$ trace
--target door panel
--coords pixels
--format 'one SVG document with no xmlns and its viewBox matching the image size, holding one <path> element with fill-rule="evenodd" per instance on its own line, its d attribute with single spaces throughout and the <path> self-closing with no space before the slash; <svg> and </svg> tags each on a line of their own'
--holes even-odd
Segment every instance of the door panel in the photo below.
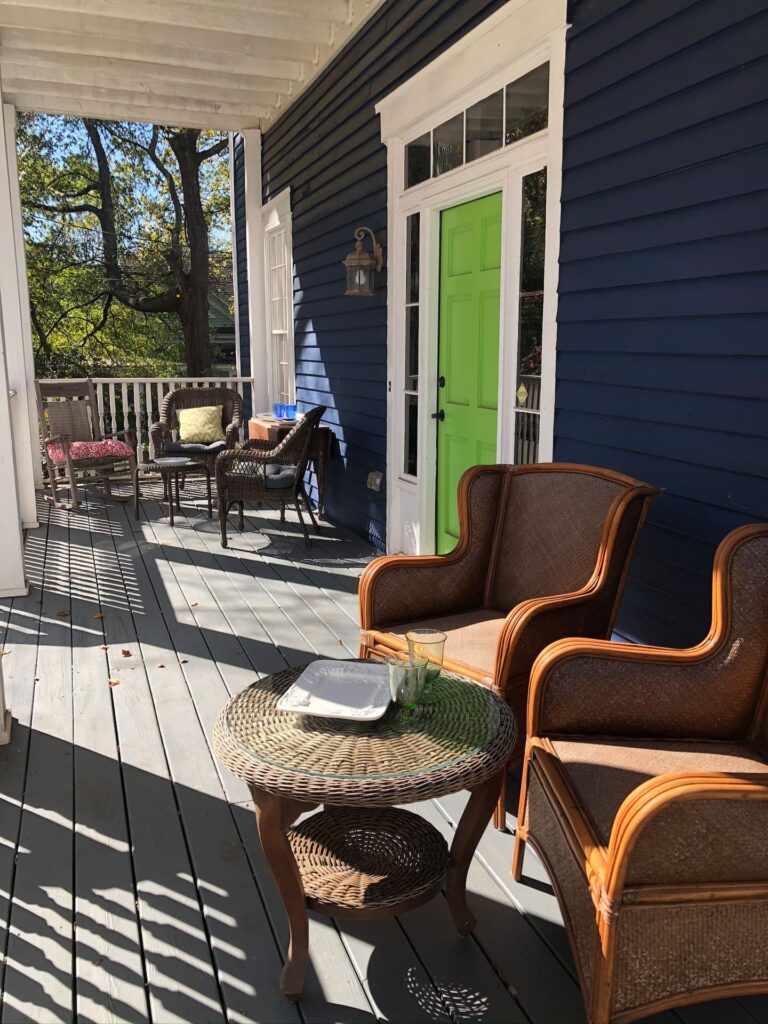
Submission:
<svg viewBox="0 0 768 1024">
<path fill-rule="evenodd" d="M 457 486 L 465 469 L 479 463 L 493 464 L 496 460 L 499 368 L 499 327 L 502 195 L 498 193 L 446 210 L 441 215 L 441 241 L 438 375 L 446 380 L 438 394 L 438 407 L 445 415 L 437 424 L 437 504 L 436 540 L 438 552 L 451 551 L 458 539 Z"/>
</svg>

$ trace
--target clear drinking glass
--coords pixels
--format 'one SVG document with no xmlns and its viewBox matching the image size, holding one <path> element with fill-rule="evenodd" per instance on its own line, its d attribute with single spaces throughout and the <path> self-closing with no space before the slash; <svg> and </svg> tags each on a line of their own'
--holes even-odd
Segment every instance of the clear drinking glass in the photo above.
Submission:
<svg viewBox="0 0 768 1024">
<path fill-rule="evenodd" d="M 388 658 L 387 662 L 389 686 L 391 697 L 403 711 L 405 715 L 409 715 L 421 702 L 425 684 L 425 673 L 426 663 L 424 659 L 413 661 L 396 658 Z"/>
<path fill-rule="evenodd" d="M 447 637 L 443 632 L 434 629 L 420 628 L 408 631 L 405 636 L 409 646 L 409 658 L 411 662 L 426 661 L 425 672 L 425 702 L 430 702 L 430 692 L 441 672 L 444 656 L 444 648 Z"/>
</svg>

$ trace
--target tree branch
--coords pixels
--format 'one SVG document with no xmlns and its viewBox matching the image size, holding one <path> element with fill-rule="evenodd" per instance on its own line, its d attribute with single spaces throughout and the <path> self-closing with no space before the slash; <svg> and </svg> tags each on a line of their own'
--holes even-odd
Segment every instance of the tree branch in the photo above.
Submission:
<svg viewBox="0 0 768 1024">
<path fill-rule="evenodd" d="M 222 152 L 228 148 L 228 137 L 225 138 L 205 149 L 198 152 L 197 157 L 198 163 L 201 163 L 213 156 Z"/>
</svg>

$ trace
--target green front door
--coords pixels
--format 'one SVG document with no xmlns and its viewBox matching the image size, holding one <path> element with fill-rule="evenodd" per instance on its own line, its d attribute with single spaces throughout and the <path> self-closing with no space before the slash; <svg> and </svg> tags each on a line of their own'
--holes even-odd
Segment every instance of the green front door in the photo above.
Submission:
<svg viewBox="0 0 768 1024">
<path fill-rule="evenodd" d="M 502 194 L 495 194 L 445 210 L 441 216 L 441 245 L 439 319 L 436 538 L 438 553 L 450 551 L 458 541 L 457 486 L 465 469 L 477 464 L 494 464 L 497 458 L 497 427 L 499 364 L 501 233 Z"/>
</svg>

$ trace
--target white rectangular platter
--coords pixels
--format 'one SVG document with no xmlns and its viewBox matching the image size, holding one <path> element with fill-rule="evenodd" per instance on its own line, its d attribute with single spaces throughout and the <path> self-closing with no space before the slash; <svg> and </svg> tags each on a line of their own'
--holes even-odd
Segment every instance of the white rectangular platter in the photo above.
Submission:
<svg viewBox="0 0 768 1024">
<path fill-rule="evenodd" d="M 278 701 L 277 708 L 283 711 L 325 717 L 361 721 L 375 721 L 383 716 L 390 702 L 387 665 L 374 662 L 322 660 L 311 663 Z"/>
</svg>

